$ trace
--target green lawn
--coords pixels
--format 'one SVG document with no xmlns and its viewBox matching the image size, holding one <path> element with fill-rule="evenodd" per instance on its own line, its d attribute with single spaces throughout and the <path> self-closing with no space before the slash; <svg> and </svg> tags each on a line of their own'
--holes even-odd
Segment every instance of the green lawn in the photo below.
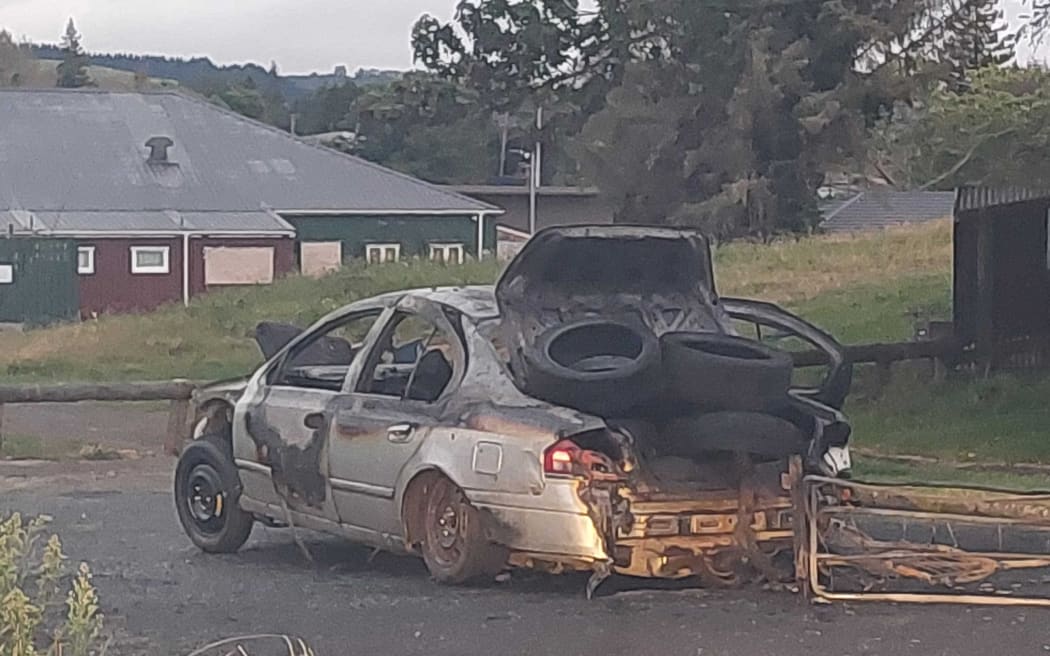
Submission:
<svg viewBox="0 0 1050 656">
<path fill-rule="evenodd" d="M 0 460 L 64 460 L 79 457 L 82 451 L 86 454 L 90 452 L 84 450 L 81 442 L 74 440 L 45 440 L 36 436 L 10 435 L 4 436 L 0 446 Z"/>
<path fill-rule="evenodd" d="M 421 262 L 368 267 L 356 264 L 321 280 L 290 278 L 267 287 L 226 291 L 197 299 L 187 308 L 174 305 L 146 315 L 106 317 L 93 321 L 7 335 L 0 356 L 0 370 L 5 382 L 98 380 L 213 379 L 243 375 L 259 364 L 260 356 L 250 334 L 260 320 L 282 320 L 304 325 L 355 299 L 404 288 L 476 283 L 489 284 L 499 275 L 499 265 L 490 261 L 453 268 Z M 832 236 L 780 241 L 773 244 L 730 244 L 716 250 L 715 263 L 720 293 L 776 301 L 830 331 L 845 343 L 910 340 L 916 319 L 942 319 L 950 317 L 950 225 L 940 224 L 851 238 Z M 897 365 L 894 382 L 879 399 L 870 398 L 867 368 L 858 366 L 856 392 L 846 408 L 854 422 L 856 445 L 888 454 L 928 455 L 951 461 L 1050 462 L 1050 443 L 1045 432 L 1050 423 L 1050 378 L 999 376 L 984 381 L 959 376 L 939 384 L 932 383 L 926 363 Z M 875 461 L 861 464 L 873 475 L 891 474 L 904 466 Z M 902 468 L 917 476 L 933 476 L 939 472 Z M 40 450 L 13 442 L 22 451 Z"/>
</svg>

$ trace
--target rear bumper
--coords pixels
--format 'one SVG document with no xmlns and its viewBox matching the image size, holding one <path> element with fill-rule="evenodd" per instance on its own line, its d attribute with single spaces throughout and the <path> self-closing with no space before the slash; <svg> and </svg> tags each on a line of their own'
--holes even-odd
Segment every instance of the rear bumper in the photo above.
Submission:
<svg viewBox="0 0 1050 656">
<path fill-rule="evenodd" d="M 678 578 L 710 574 L 726 579 L 737 564 L 751 559 L 757 549 L 768 555 L 793 547 L 795 513 L 790 476 L 782 489 L 766 489 L 762 492 L 725 490 L 678 497 L 621 490 L 619 509 L 581 501 L 581 492 L 588 492 L 584 481 L 559 481 L 547 487 L 543 494 L 530 499 L 527 507 L 501 495 L 483 495 L 472 502 L 494 521 L 495 539 L 510 549 L 512 565 L 558 570 L 593 569 L 600 564 L 626 575 L 656 578 Z"/>
<path fill-rule="evenodd" d="M 614 550 L 614 569 L 619 573 L 633 576 L 671 579 L 711 575 L 723 579 L 732 578 L 738 565 L 752 559 L 756 547 L 768 556 L 792 547 L 794 536 L 794 514 L 790 497 L 785 496 L 767 500 L 745 517 L 750 519 L 750 527 L 742 528 L 740 506 L 724 502 L 709 504 L 699 501 L 681 501 L 650 512 L 636 503 L 631 531 L 617 537 Z"/>
</svg>

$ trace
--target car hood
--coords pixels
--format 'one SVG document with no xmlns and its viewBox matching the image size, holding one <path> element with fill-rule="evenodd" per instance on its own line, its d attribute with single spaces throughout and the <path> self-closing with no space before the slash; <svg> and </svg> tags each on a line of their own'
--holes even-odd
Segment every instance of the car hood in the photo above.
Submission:
<svg viewBox="0 0 1050 656">
<path fill-rule="evenodd" d="M 524 340 L 529 341 L 549 327 L 596 316 L 634 322 L 641 321 L 657 334 L 677 330 L 725 332 L 729 321 L 718 309 L 708 240 L 696 230 L 627 226 L 601 226 L 551 227 L 536 234 L 508 266 L 496 285 L 496 297 L 505 325 L 520 329 Z"/>
</svg>

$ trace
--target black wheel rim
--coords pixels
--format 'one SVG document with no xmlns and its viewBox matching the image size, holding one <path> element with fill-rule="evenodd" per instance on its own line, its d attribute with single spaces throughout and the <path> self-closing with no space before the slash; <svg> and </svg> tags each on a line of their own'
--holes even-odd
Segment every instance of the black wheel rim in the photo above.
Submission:
<svg viewBox="0 0 1050 656">
<path fill-rule="evenodd" d="M 225 524 L 226 508 L 226 496 L 219 473 L 210 465 L 202 464 L 192 469 L 187 478 L 183 502 L 186 506 L 189 516 L 197 530 L 206 535 L 214 535 L 222 531 Z"/>
<path fill-rule="evenodd" d="M 464 552 L 464 539 L 466 524 L 465 506 L 458 490 L 446 482 L 440 481 L 433 486 L 428 500 L 426 518 L 426 545 L 433 559 L 444 567 L 454 566 L 462 559 Z"/>
</svg>

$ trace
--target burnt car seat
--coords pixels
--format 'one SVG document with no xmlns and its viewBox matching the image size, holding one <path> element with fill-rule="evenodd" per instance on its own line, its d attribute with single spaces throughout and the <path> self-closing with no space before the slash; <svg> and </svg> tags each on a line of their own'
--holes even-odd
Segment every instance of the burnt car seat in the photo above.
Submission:
<svg viewBox="0 0 1050 656">
<path fill-rule="evenodd" d="M 431 403 L 438 399 L 451 380 L 453 373 L 453 369 L 440 349 L 431 349 L 420 359 L 406 395 L 407 399 Z"/>
</svg>

